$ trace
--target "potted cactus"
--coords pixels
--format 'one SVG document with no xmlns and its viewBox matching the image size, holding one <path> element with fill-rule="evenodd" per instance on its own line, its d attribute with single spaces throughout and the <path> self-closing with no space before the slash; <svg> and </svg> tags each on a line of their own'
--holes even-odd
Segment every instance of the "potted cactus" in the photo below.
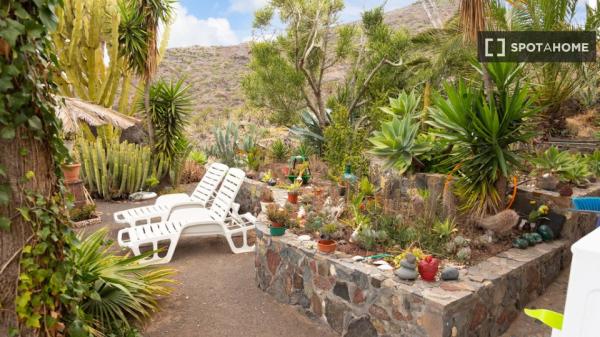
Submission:
<svg viewBox="0 0 600 337">
<path fill-rule="evenodd" d="M 321 228 L 320 234 L 320 238 L 317 243 L 317 247 L 320 252 L 325 253 L 333 253 L 337 247 L 337 242 L 332 239 L 332 235 L 337 232 L 338 229 L 336 223 L 328 223 Z"/>
<path fill-rule="evenodd" d="M 290 214 L 286 209 L 278 207 L 274 204 L 270 204 L 267 209 L 267 216 L 271 223 L 269 227 L 271 236 L 280 236 L 284 234 L 289 220 Z"/>
</svg>

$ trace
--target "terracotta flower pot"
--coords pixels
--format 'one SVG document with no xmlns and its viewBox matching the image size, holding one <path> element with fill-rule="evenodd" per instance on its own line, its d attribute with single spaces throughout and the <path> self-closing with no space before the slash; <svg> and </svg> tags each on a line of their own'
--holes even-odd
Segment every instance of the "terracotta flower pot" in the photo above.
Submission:
<svg viewBox="0 0 600 337">
<path fill-rule="evenodd" d="M 293 204 L 297 204 L 298 202 L 298 193 L 288 193 L 288 201 Z"/>
<path fill-rule="evenodd" d="M 419 261 L 418 266 L 418 270 L 420 275 L 422 279 L 426 281 L 431 282 L 435 281 L 436 276 L 439 266 L 439 260 L 434 258 L 431 256 L 426 256 L 423 260 Z"/>
<path fill-rule="evenodd" d="M 74 163 L 70 164 L 62 164 L 61 167 L 65 180 L 65 182 L 75 182 L 79 180 L 79 177 L 81 165 L 80 163 Z"/>
<path fill-rule="evenodd" d="M 284 226 L 280 223 L 272 222 L 271 225 L 271 227 L 278 228 L 283 228 Z"/>
<path fill-rule="evenodd" d="M 337 245 L 335 241 L 331 240 L 326 240 L 320 239 L 322 240 L 318 240 L 317 245 L 318 250 L 324 253 L 333 253 L 336 249 Z"/>
</svg>

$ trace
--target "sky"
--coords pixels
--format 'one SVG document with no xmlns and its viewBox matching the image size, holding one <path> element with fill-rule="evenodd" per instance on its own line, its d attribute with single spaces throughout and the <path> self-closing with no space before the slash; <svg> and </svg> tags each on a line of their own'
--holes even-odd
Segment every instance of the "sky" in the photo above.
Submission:
<svg viewBox="0 0 600 337">
<path fill-rule="evenodd" d="M 252 31 L 253 12 L 267 4 L 268 0 L 180 0 L 176 5 L 176 17 L 171 29 L 169 47 L 184 47 L 196 45 L 206 46 L 221 45 L 234 45 L 251 39 Z M 345 8 L 340 16 L 341 22 L 349 22 L 358 20 L 362 11 L 381 5 L 385 2 L 385 10 L 387 11 L 407 6 L 416 0 L 365 0 L 345 0 Z M 580 21 L 585 16 L 583 2 L 586 0 L 581 0 L 576 21 Z"/>
<path fill-rule="evenodd" d="M 252 35 L 253 12 L 267 4 L 268 0 L 180 0 L 176 7 L 177 16 L 171 28 L 169 47 L 182 47 L 196 45 L 208 46 L 215 45 L 234 45 L 249 40 Z M 362 11 L 384 4 L 384 0 L 345 0 L 345 8 L 340 17 L 342 22 L 351 22 L 359 19 Z M 416 0 L 388 0 L 385 6 L 385 11 L 407 6 Z"/>
</svg>

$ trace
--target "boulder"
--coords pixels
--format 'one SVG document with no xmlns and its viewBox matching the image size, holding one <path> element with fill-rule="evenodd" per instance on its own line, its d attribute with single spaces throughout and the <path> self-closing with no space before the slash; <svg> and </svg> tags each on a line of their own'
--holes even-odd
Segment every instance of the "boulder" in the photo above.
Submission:
<svg viewBox="0 0 600 337">
<path fill-rule="evenodd" d="M 483 228 L 491 231 L 500 236 L 505 235 L 511 232 L 512 228 L 518 225 L 520 217 L 514 210 L 510 209 L 499 212 L 492 216 L 487 217 L 479 220 L 478 225 Z"/>
</svg>

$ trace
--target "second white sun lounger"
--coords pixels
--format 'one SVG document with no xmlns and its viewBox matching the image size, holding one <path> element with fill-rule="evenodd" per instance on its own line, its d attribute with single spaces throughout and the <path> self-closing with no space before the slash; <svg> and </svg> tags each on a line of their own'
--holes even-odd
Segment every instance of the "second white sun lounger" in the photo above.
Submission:
<svg viewBox="0 0 600 337">
<path fill-rule="evenodd" d="M 212 163 L 191 195 L 183 193 L 168 194 L 158 197 L 154 205 L 145 206 L 133 208 L 118 212 L 113 215 L 115 222 L 120 223 L 125 223 L 134 226 L 142 224 L 149 224 L 155 222 L 163 222 L 173 206 L 184 203 L 189 204 L 193 203 L 197 207 L 206 208 L 208 204 L 212 199 L 216 190 L 223 179 L 229 168 L 225 165 L 220 163 Z"/>
</svg>

